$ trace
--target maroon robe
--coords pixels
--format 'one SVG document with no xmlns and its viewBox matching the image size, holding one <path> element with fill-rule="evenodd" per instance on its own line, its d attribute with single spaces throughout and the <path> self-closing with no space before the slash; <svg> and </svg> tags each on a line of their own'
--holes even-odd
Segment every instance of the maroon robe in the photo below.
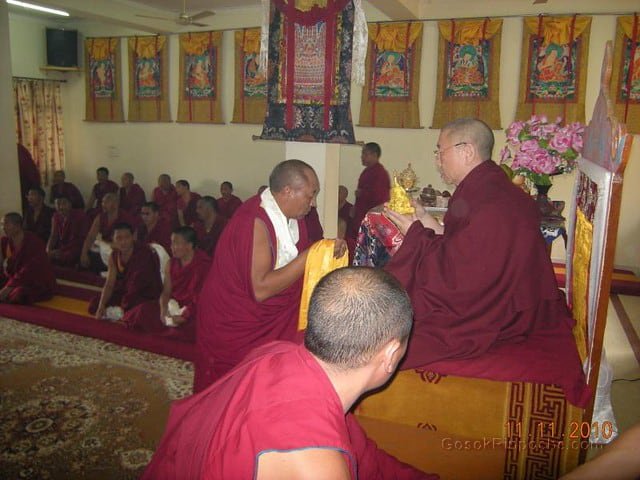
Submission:
<svg viewBox="0 0 640 480">
<path fill-rule="evenodd" d="M 351 219 L 351 210 L 353 206 L 354 205 L 349 202 L 347 200 L 343 206 L 339 208 L 338 213 L 338 217 L 344 220 L 347 224 L 347 225 L 350 223 Z"/>
<path fill-rule="evenodd" d="M 473 358 L 486 352 L 492 347 L 508 343 L 521 343 L 538 330 L 556 330 L 567 338 L 571 354 L 571 344 L 577 361 L 577 353 L 571 332 L 572 321 L 564 304 L 564 298 L 557 285 L 552 265 L 539 229 L 540 213 L 532 199 L 510 181 L 493 161 L 486 161 L 472 170 L 456 188 L 444 219 L 445 227 L 444 234 L 440 235 L 416 222 L 409 229 L 402 245 L 385 268 L 396 277 L 408 291 L 415 313 L 414 329 L 402 368 L 414 368 L 445 359 Z"/>
<path fill-rule="evenodd" d="M 192 228 L 196 231 L 197 239 L 197 247 L 208 255 L 213 258 L 217 244 L 227 222 L 226 219 L 218 215 L 211 229 L 207 231 L 203 222 L 202 221 L 198 221 L 192 224 Z"/>
<path fill-rule="evenodd" d="M 107 242 L 111 242 L 113 239 L 113 228 L 116 224 L 121 223 L 127 223 L 133 227 L 135 225 L 134 221 L 126 212 L 119 208 L 117 216 L 113 222 L 109 222 L 108 216 L 106 212 L 102 212 L 99 217 L 99 232 L 101 235 L 103 241 Z"/>
<path fill-rule="evenodd" d="M 10 303 L 30 304 L 36 302 L 46 300 L 52 296 L 55 285 L 55 276 L 50 262 L 47 256 L 44 243 L 38 236 L 31 232 L 25 231 L 23 241 L 17 250 L 10 237 L 1 237 L 0 246 L 6 265 L 4 271 L 0 270 L 0 289 L 11 286 L 13 290 L 7 300 Z"/>
<path fill-rule="evenodd" d="M 391 184 L 389 175 L 383 165 L 379 162 L 364 169 L 359 178 L 353 218 L 349 224 L 349 230 L 348 235 L 354 239 L 357 235 L 359 227 L 367 212 L 372 208 L 389 201 Z"/>
<path fill-rule="evenodd" d="M 95 216 L 99 215 L 102 210 L 102 200 L 104 196 L 108 193 L 114 193 L 118 194 L 120 186 L 114 182 L 110 180 L 104 182 L 100 182 L 96 183 L 92 189 L 92 194 L 94 195 L 95 201 L 94 205 L 89 205 L 89 210 L 86 212 L 90 219 L 96 218 Z"/>
<path fill-rule="evenodd" d="M 169 222 L 172 226 L 176 224 L 177 200 L 177 193 L 174 186 L 172 184 L 170 190 L 164 190 L 159 187 L 156 187 L 153 192 L 152 201 L 158 205 L 161 217 Z"/>
<path fill-rule="evenodd" d="M 140 223 L 136 231 L 136 237 L 138 242 L 147 244 L 156 243 L 162 246 L 166 250 L 169 255 L 171 255 L 171 244 L 172 224 L 167 220 L 159 217 L 153 229 L 149 232 L 145 223 Z"/>
<path fill-rule="evenodd" d="M 245 479 L 256 478 L 259 454 L 267 452 L 278 451 L 293 451 L 318 447 L 337 451 L 341 453 L 353 479 L 380 480 L 386 479 L 405 480 L 423 480 L 440 478 L 419 471 L 382 451 L 368 438 L 351 413 L 345 415 L 340 399 L 325 372 L 314 358 L 304 347 L 287 342 L 272 342 L 255 350 L 223 380 L 216 383 L 200 393 L 173 403 L 165 432 L 151 461 L 142 476 L 142 480 L 211 479 Z"/>
<path fill-rule="evenodd" d="M 81 193 L 73 183 L 67 182 L 56 184 L 52 184 L 50 191 L 50 202 L 53 204 L 57 198 L 65 197 L 70 201 L 73 209 L 84 209 L 85 203 Z"/>
<path fill-rule="evenodd" d="M 153 248 L 147 245 L 136 244 L 129 260 L 125 265 L 120 259 L 120 251 L 114 249 L 111 255 L 111 260 L 118 270 L 112 294 L 107 306 L 119 306 L 126 312 L 123 321 L 127 322 L 127 312 L 138 305 L 148 301 L 158 301 L 162 290 L 162 282 L 160 274 L 159 259 Z M 99 305 L 100 293 L 90 302 L 89 312 L 94 315 Z"/>
<path fill-rule="evenodd" d="M 44 204 L 37 218 L 35 216 L 35 212 L 33 208 L 29 206 L 26 211 L 23 224 L 24 230 L 33 232 L 35 234 L 46 243 L 48 242 L 51 231 L 52 222 L 52 218 L 55 212 L 55 210 Z"/>
<path fill-rule="evenodd" d="M 310 244 L 314 243 L 319 240 L 323 239 L 324 235 L 323 229 L 319 219 L 319 216 L 316 207 L 311 207 L 310 211 L 305 217 L 305 221 L 307 229 L 309 241 Z"/>
<path fill-rule="evenodd" d="M 238 197 L 232 194 L 228 200 L 223 197 L 217 198 L 218 213 L 226 219 L 230 219 L 238 208 L 243 204 L 242 200 Z"/>
<path fill-rule="evenodd" d="M 87 219 L 85 213 L 80 209 L 71 210 L 69 215 L 65 217 L 58 212 L 54 214 L 52 222 L 53 228 L 52 234 L 56 233 L 52 239 L 51 250 L 58 252 L 58 257 L 51 259 L 52 263 L 62 266 L 73 266 L 78 264 L 84 240 L 87 233 Z"/>
<path fill-rule="evenodd" d="M 136 182 L 130 186 L 128 191 L 123 187 L 120 188 L 120 202 L 119 207 L 128 213 L 134 219 L 138 220 L 142 206 L 146 201 L 146 196 L 144 191 Z"/>
<path fill-rule="evenodd" d="M 302 277 L 280 293 L 261 302 L 255 299 L 251 278 L 254 222 L 257 218 L 263 221 L 268 231 L 271 246 L 277 245 L 275 231 L 264 209 L 260 206 L 261 198 L 257 195 L 243 203 L 225 228 L 218 243 L 212 266 L 203 287 L 199 303 L 196 342 L 199 350 L 195 365 L 194 391 L 201 391 L 240 362 L 248 352 L 257 346 L 278 339 L 291 340 L 296 338 L 300 299 L 302 288 Z M 297 247 L 300 253 L 308 247 L 308 237 L 304 220 L 298 220 L 299 240 Z M 275 253 L 272 249 L 272 264 L 275 269 Z"/>
<path fill-rule="evenodd" d="M 20 186 L 21 190 L 22 210 L 25 211 L 28 205 L 26 199 L 29 190 L 34 187 L 41 187 L 41 180 L 38 168 L 29 150 L 21 144 L 17 144 L 17 148 L 19 167 Z"/>
<path fill-rule="evenodd" d="M 201 197 L 198 193 L 194 192 L 190 192 L 190 198 L 187 203 L 180 197 L 178 197 L 177 202 L 177 210 L 182 210 L 183 214 L 184 225 L 191 225 L 199 220 L 196 212 L 197 204 Z"/>
<path fill-rule="evenodd" d="M 151 333 L 165 332 L 171 337 L 191 342 L 195 340 L 196 307 L 199 294 L 211 264 L 211 258 L 205 253 L 196 249 L 191 263 L 183 266 L 180 260 L 174 258 L 170 259 L 171 298 L 176 300 L 186 310 L 180 315 L 187 321 L 177 327 L 165 327 L 160 316 L 160 308 L 159 301 L 151 301 L 143 303 L 133 308 L 127 315 L 126 323 L 127 327 Z"/>
</svg>

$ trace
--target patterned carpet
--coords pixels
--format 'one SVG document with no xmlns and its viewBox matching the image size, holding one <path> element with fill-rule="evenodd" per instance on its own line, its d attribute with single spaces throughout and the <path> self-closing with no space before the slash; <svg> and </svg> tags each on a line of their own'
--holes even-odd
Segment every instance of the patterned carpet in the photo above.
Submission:
<svg viewBox="0 0 640 480">
<path fill-rule="evenodd" d="M 64 333 L 25 323 L 0 318 L 0 479 L 134 479 L 139 477 L 163 431 L 171 401 L 190 394 L 193 374 L 191 363 L 138 350 L 126 348 L 94 339 Z"/>
</svg>

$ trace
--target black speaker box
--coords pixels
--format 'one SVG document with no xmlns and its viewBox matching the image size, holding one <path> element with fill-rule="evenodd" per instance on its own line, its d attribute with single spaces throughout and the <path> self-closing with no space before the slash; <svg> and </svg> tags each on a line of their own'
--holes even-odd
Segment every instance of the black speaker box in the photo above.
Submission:
<svg viewBox="0 0 640 480">
<path fill-rule="evenodd" d="M 69 30 L 46 28 L 47 66 L 66 67 L 78 67 L 78 56 L 77 31 L 73 30 Z"/>
</svg>

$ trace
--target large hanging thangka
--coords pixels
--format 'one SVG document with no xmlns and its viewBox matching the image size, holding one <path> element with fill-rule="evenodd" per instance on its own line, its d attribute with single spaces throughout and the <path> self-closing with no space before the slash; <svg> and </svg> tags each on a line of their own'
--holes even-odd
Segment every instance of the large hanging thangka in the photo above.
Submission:
<svg viewBox="0 0 640 480">
<path fill-rule="evenodd" d="M 267 110 L 261 138 L 271 140 L 303 141 L 335 143 L 355 143 L 350 107 L 350 95 L 355 11 L 354 0 L 271 0 L 269 16 Z"/>
<path fill-rule="evenodd" d="M 449 122 L 461 117 L 479 117 L 493 129 L 500 129 L 499 88 L 501 37 L 502 20 L 487 19 L 461 21 L 438 21 L 439 32 L 438 75 L 436 100 L 432 128 L 441 128 Z"/>
<path fill-rule="evenodd" d="M 235 32 L 235 94 L 233 123 L 263 124 L 265 117 L 266 108 L 267 86 L 266 77 L 260 65 L 259 59 L 261 42 L 261 32 L 259 28 L 239 30 Z"/>
<path fill-rule="evenodd" d="M 611 86 L 612 90 L 611 95 L 615 102 L 614 106 L 616 115 L 622 122 L 627 124 L 628 133 L 640 134 L 640 17 L 635 13 L 634 15 L 618 17 L 616 39 L 615 43 Z"/>
<path fill-rule="evenodd" d="M 170 122 L 168 86 L 168 48 L 166 36 L 155 36 L 151 37 L 132 37 L 128 39 L 129 55 L 129 102 L 128 121 L 155 122 Z"/>
<path fill-rule="evenodd" d="M 122 89 L 120 77 L 120 40 L 116 38 L 90 38 L 85 40 L 85 72 L 86 94 L 86 110 L 85 117 L 86 121 L 119 122 L 124 121 L 122 103 Z"/>
<path fill-rule="evenodd" d="M 419 105 L 420 66 L 423 23 L 404 22 L 388 24 L 370 24 L 369 29 L 370 40 L 367 56 L 366 79 L 363 91 L 359 122 L 360 126 L 396 128 L 420 128 Z"/>
<path fill-rule="evenodd" d="M 221 109 L 221 96 L 219 90 L 220 81 L 221 49 L 222 32 L 209 32 L 187 33 L 179 35 L 180 51 L 180 90 L 177 122 L 208 123 L 223 123 Z"/>
<path fill-rule="evenodd" d="M 585 115 L 585 96 L 591 17 L 574 15 L 570 17 L 533 17 L 524 19 L 524 29 L 519 99 L 516 116 L 516 120 L 527 120 L 533 115 L 545 115 L 552 120 L 560 116 L 565 124 L 578 121 L 584 123 Z"/>
</svg>

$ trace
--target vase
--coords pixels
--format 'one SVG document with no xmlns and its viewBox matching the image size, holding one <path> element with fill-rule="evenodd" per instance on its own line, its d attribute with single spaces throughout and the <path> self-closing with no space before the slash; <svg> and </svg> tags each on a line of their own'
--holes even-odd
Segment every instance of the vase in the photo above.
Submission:
<svg viewBox="0 0 640 480">
<path fill-rule="evenodd" d="M 537 193 L 535 197 L 536 202 L 541 213 L 543 217 L 553 215 L 554 207 L 548 197 L 548 192 L 552 186 L 551 184 L 543 185 L 535 184 L 535 186 Z"/>
</svg>

